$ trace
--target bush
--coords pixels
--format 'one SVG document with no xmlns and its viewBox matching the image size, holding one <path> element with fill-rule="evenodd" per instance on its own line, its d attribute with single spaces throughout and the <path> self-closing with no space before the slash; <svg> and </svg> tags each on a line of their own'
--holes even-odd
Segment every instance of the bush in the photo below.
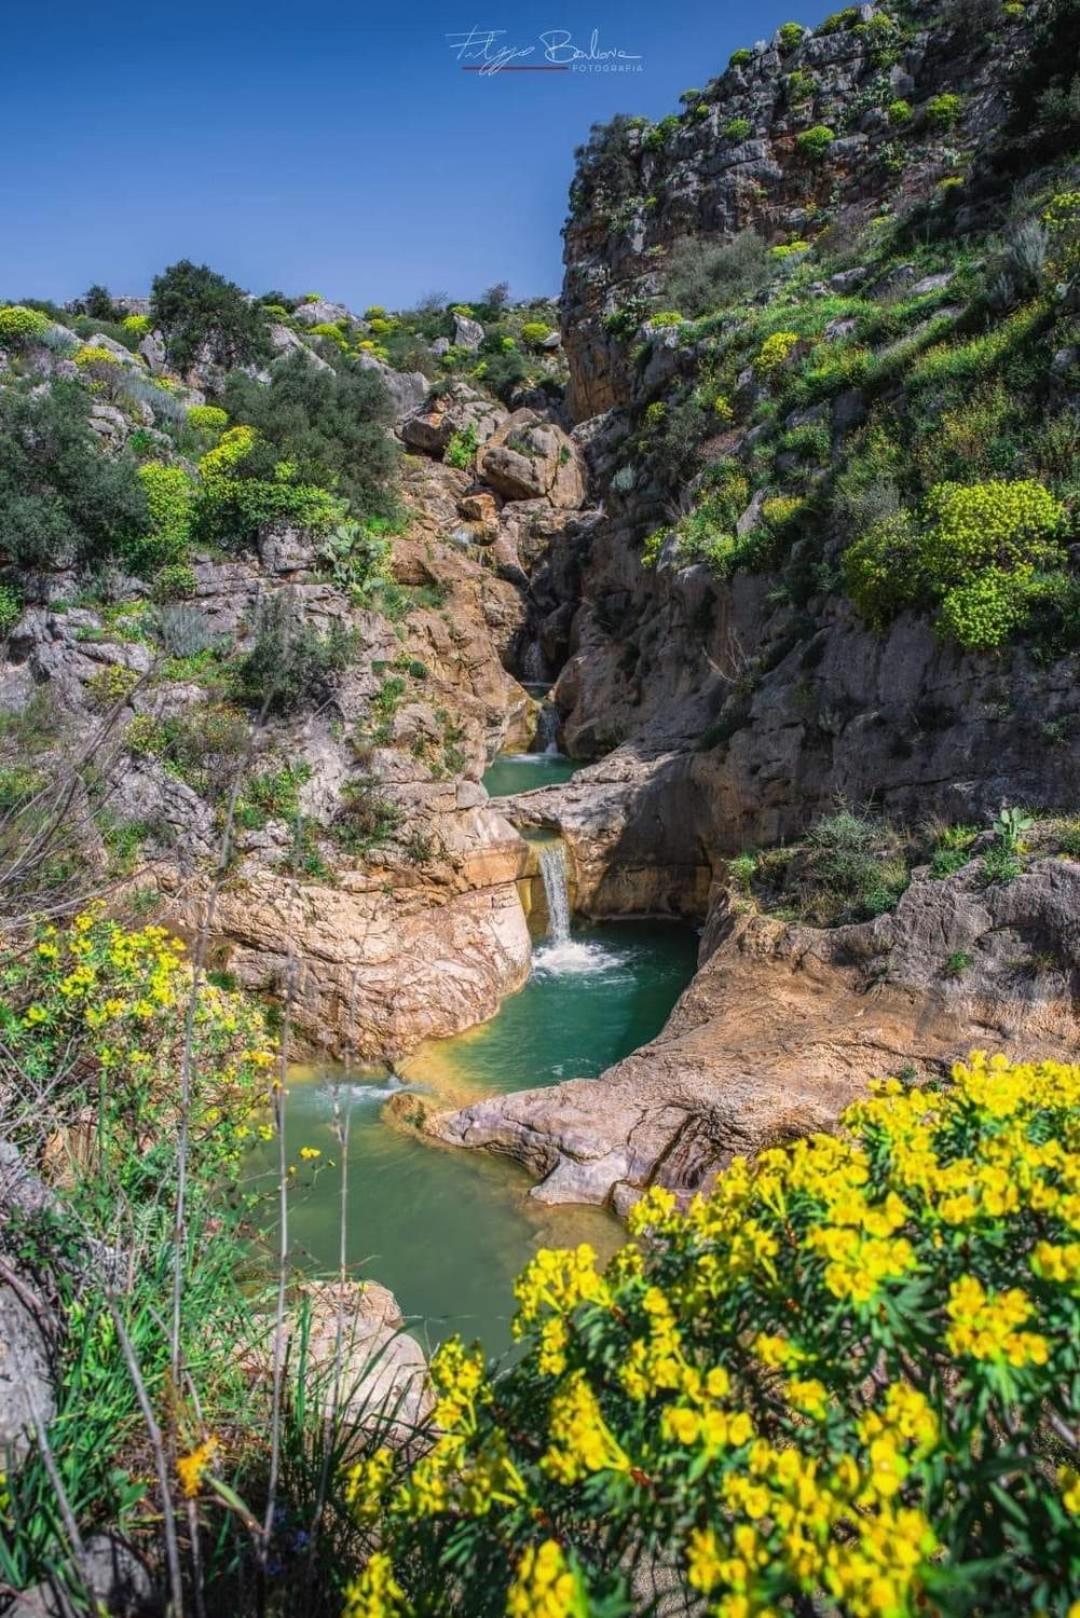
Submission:
<svg viewBox="0 0 1080 1618">
<path fill-rule="evenodd" d="M 631 1241 L 600 1274 L 591 1248 L 539 1252 L 517 1281 L 519 1356 L 499 1377 L 457 1339 L 442 1346 L 431 1365 L 438 1396 L 435 1446 L 409 1464 L 380 1449 L 349 1475 L 356 1516 L 379 1523 L 379 1547 L 351 1589 L 349 1612 L 587 1613 L 633 1611 L 630 1582 L 670 1568 L 719 1615 L 828 1609 L 844 1618 L 1037 1610 L 1065 1618 L 1073 1595 L 1078 1476 L 1048 1432 L 1075 1429 L 1079 1251 L 1071 1227 L 1080 1069 L 1048 1062 L 1024 1067 L 976 1053 L 941 1088 L 920 1090 L 889 1079 L 844 1113 L 838 1136 L 820 1135 L 732 1162 L 712 1191 L 681 1211 L 670 1191 L 654 1187 L 630 1214 Z M 367 1596 L 390 1582 L 403 1593 L 383 1606 Z"/>
<path fill-rule="evenodd" d="M 285 592 L 279 592 L 262 601 L 258 615 L 253 646 L 237 667 L 237 694 L 249 707 L 266 713 L 285 714 L 296 712 L 309 702 L 332 695 L 334 679 L 356 659 L 356 635 L 335 621 L 323 636 L 307 621 L 297 603 Z"/>
<path fill-rule="evenodd" d="M 383 796 L 376 781 L 370 777 L 348 783 L 343 794 L 343 800 L 330 826 L 333 838 L 345 852 L 357 856 L 385 843 L 392 837 L 402 818 L 400 809 Z"/>
<path fill-rule="evenodd" d="M 897 98 L 890 102 L 887 108 L 888 121 L 894 126 L 902 126 L 910 122 L 912 115 L 912 109 L 910 103 L 905 98 Z"/>
<path fill-rule="evenodd" d="M 151 313 L 154 325 L 162 331 L 170 364 L 184 373 L 203 355 L 213 363 L 228 368 L 269 358 L 272 352 L 266 332 L 265 313 L 260 305 L 249 302 L 240 288 L 206 266 L 182 259 L 154 279 L 151 290 Z"/>
<path fill-rule="evenodd" d="M 41 336 L 51 326 L 48 317 L 40 311 L 20 305 L 0 306 L 0 347 L 19 348 L 25 346 Z"/>
<path fill-rule="evenodd" d="M 460 470 L 468 470 L 473 464 L 479 446 L 475 427 L 470 423 L 465 429 L 453 432 L 444 453 L 444 459 L 447 464 Z"/>
<path fill-rule="evenodd" d="M 552 334 L 552 329 L 545 321 L 528 321 L 521 327 L 521 337 L 529 346 L 540 347 Z"/>
<path fill-rule="evenodd" d="M 863 618 L 873 627 L 882 628 L 917 598 L 917 563 L 918 529 L 912 512 L 900 509 L 883 517 L 845 549 L 842 560 L 844 582 L 848 593 Z"/>
<path fill-rule="evenodd" d="M 795 48 L 802 40 L 807 31 L 799 22 L 787 22 L 779 26 L 778 33 L 781 49 L 788 50 Z"/>
<path fill-rule="evenodd" d="M 15 562 L 25 566 L 64 566 L 115 556 L 148 528 L 146 497 L 137 477 L 135 462 L 127 453 L 105 456 L 89 423 L 90 402 L 85 390 L 76 382 L 54 382 L 48 390 L 34 397 L 10 388 L 0 390 L 0 506 L 4 513 L 2 544 Z"/>
<path fill-rule="evenodd" d="M 176 659 L 189 659 L 211 650 L 217 645 L 218 639 L 211 631 L 206 614 L 196 607 L 180 603 L 161 605 L 153 619 L 154 633 L 166 655 Z"/>
<path fill-rule="evenodd" d="M 753 59 L 753 52 L 748 48 L 742 47 L 735 50 L 729 58 L 728 68 L 740 68 L 751 63 Z"/>
<path fill-rule="evenodd" d="M 836 138 L 832 129 L 823 125 L 815 125 L 796 136 L 796 147 L 801 154 L 815 161 L 821 160 L 826 154 Z"/>
<path fill-rule="evenodd" d="M 963 109 L 962 97 L 953 93 L 944 93 L 936 96 L 925 104 L 925 116 L 931 128 L 940 131 L 950 130 L 958 123 Z"/>
<path fill-rule="evenodd" d="M 742 142 L 750 135 L 752 127 L 750 120 L 743 117 L 737 117 L 729 120 L 723 127 L 721 132 L 724 138 L 737 144 Z"/>
<path fill-rule="evenodd" d="M 194 499 L 193 485 L 182 467 L 149 460 L 139 467 L 137 475 L 145 494 L 150 521 L 148 532 L 126 547 L 126 558 L 137 573 L 151 573 L 162 567 L 181 562 L 189 541 Z"/>
<path fill-rule="evenodd" d="M 121 322 L 123 329 L 131 336 L 141 340 L 151 329 L 152 324 L 149 316 L 140 314 L 129 314 Z"/>
<path fill-rule="evenodd" d="M 1046 567 L 1065 560 L 1058 539 L 1063 529 L 1066 513 L 1061 503 L 1042 485 L 1027 479 L 1013 482 L 992 481 L 976 485 L 939 484 L 928 493 L 923 512 L 923 535 L 919 547 L 920 562 L 933 588 L 940 589 L 973 581 L 986 567 L 1010 570 L 1025 566 Z"/>
<path fill-rule="evenodd" d="M 335 373 L 319 369 L 299 350 L 274 366 L 269 387 L 239 375 L 228 378 L 223 400 L 234 420 L 256 428 L 260 441 L 244 462 L 243 475 L 271 479 L 280 460 L 291 464 L 296 482 L 329 490 L 348 501 L 354 518 L 389 514 L 393 507 L 392 483 L 397 464 L 396 452 L 387 431 L 393 411 L 386 388 L 377 374 L 345 359 Z"/>
<path fill-rule="evenodd" d="M 668 303 L 693 319 L 752 295 L 764 285 L 768 277 L 768 258 L 764 242 L 752 229 L 737 234 L 729 243 L 708 242 L 692 237 L 683 237 L 676 241 L 669 256 L 664 281 L 664 296 Z"/>
<path fill-rule="evenodd" d="M 227 427 L 229 419 L 228 412 L 221 407 L 210 405 L 197 405 L 188 407 L 186 414 L 187 423 L 198 432 L 220 433 Z"/>
<path fill-rule="evenodd" d="M 946 592 L 942 599 L 939 614 L 939 628 L 944 635 L 969 650 L 984 650 L 996 648 L 1006 642 L 1027 617 L 1031 601 L 1032 571 L 1026 568 L 1011 571 L 989 566 L 973 579 Z"/>
<path fill-rule="evenodd" d="M 161 604 L 193 595 L 197 587 L 197 579 L 193 568 L 186 564 L 171 564 L 163 567 L 156 575 L 153 581 L 152 591 L 153 599 Z"/>
<path fill-rule="evenodd" d="M 779 331 L 766 338 L 754 361 L 754 368 L 767 378 L 771 378 L 784 367 L 800 340 L 797 332 L 787 331 Z"/>
<path fill-rule="evenodd" d="M 5 638 L 18 621 L 22 613 L 22 599 L 15 588 L 6 584 L 0 584 L 0 639 Z"/>
</svg>

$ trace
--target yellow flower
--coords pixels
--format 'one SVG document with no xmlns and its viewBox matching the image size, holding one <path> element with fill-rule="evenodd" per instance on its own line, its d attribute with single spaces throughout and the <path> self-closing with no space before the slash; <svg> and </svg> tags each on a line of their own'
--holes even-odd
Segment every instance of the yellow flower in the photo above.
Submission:
<svg viewBox="0 0 1080 1618">
<path fill-rule="evenodd" d="M 370 1557 L 357 1578 L 349 1584 L 345 1592 L 344 1618 L 394 1618 L 405 1611 L 403 1591 L 394 1578 L 391 1558 L 383 1552 L 375 1552 Z"/>
<path fill-rule="evenodd" d="M 320 1149 L 308 1146 L 302 1146 L 300 1150 L 299 1154 L 302 1159 L 310 1161 L 321 1158 L 322 1154 Z"/>
<path fill-rule="evenodd" d="M 587 1601 L 577 1573 L 570 1567 L 560 1546 L 555 1540 L 549 1539 L 539 1546 L 526 1549 L 517 1567 L 515 1577 L 507 1595 L 506 1612 L 509 1618 L 587 1618 Z"/>
<path fill-rule="evenodd" d="M 194 1498 L 198 1493 L 204 1476 L 212 1467 L 214 1461 L 220 1450 L 220 1442 L 215 1436 L 211 1435 L 189 1453 L 177 1459 L 176 1468 L 182 1491 L 186 1498 Z"/>
</svg>

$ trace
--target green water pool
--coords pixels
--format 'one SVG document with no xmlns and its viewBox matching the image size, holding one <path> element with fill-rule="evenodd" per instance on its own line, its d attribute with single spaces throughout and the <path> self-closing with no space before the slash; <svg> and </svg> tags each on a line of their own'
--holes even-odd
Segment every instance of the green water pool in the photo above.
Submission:
<svg viewBox="0 0 1080 1618">
<path fill-rule="evenodd" d="M 581 765 L 563 754 L 533 753 L 497 755 L 482 777 L 482 782 L 491 797 L 502 797 L 543 787 L 561 784 L 571 779 Z"/>
<path fill-rule="evenodd" d="M 490 1353 L 508 1347 L 513 1278 L 538 1246 L 589 1241 L 607 1254 L 617 1245 L 621 1230 L 610 1216 L 592 1208 L 545 1208 L 527 1196 L 531 1181 L 513 1165 L 476 1153 L 429 1146 L 380 1119 L 386 1097 L 402 1087 L 448 1095 L 513 1090 L 596 1074 L 656 1035 L 694 969 L 697 939 L 689 928 L 659 923 L 623 923 L 578 929 L 561 945 L 538 945 L 532 977 L 490 1022 L 457 1038 L 428 1044 L 391 1077 L 329 1065 L 295 1069 L 290 1079 L 286 1129 L 289 1160 L 297 1169 L 290 1205 L 290 1246 L 294 1263 L 313 1272 L 332 1273 L 338 1264 L 341 1177 L 332 1110 L 334 1086 L 349 1122 L 346 1234 L 348 1263 L 354 1276 L 370 1276 L 391 1288 L 420 1338 L 433 1343 L 453 1332 L 480 1339 Z M 250 1165 L 252 1182 L 273 1183 L 274 1146 L 261 1147 Z M 298 1155 L 304 1146 L 323 1152 L 316 1168 Z"/>
</svg>

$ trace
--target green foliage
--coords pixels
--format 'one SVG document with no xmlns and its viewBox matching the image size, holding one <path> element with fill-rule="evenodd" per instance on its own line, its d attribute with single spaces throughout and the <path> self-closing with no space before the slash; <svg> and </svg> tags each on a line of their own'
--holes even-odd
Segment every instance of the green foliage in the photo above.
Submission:
<svg viewBox="0 0 1080 1618">
<path fill-rule="evenodd" d="M 0 347 L 19 348 L 29 344 L 42 335 L 50 325 L 48 317 L 39 311 L 20 305 L 7 305 L 0 308 Z"/>
<path fill-rule="evenodd" d="M 241 289 L 205 265 L 199 266 L 182 259 L 154 278 L 151 290 L 151 313 L 154 325 L 162 331 L 170 364 L 185 373 L 203 352 L 214 363 L 228 368 L 267 359 L 272 351 L 267 337 L 264 311 L 259 304 L 249 303 Z"/>
<path fill-rule="evenodd" d="M 1009 130 L 1031 140 L 1039 154 L 1056 155 L 1075 135 L 1080 126 L 1080 72 L 1076 69 L 1080 56 L 1080 0 L 1051 0 L 1041 9 L 1012 87 L 1013 110 Z"/>
<path fill-rule="evenodd" d="M 188 406 L 186 419 L 189 425 L 197 431 L 201 432 L 217 434 L 225 430 L 229 420 L 228 412 L 219 406 L 205 405 Z"/>
<path fill-rule="evenodd" d="M 545 321 L 536 320 L 525 322 L 521 329 L 521 339 L 531 347 L 540 347 L 552 334 L 552 329 Z"/>
<path fill-rule="evenodd" d="M 1030 569 L 1008 571 L 991 565 L 975 578 L 948 590 L 942 598 L 938 621 L 940 632 L 968 650 L 990 650 L 1003 645 L 1026 620 L 1030 604 Z"/>
<path fill-rule="evenodd" d="M 786 51 L 795 48 L 803 39 L 807 31 L 802 24 L 795 22 L 786 22 L 777 29 L 781 48 Z"/>
<path fill-rule="evenodd" d="M 727 121 L 721 132 L 724 138 L 736 144 L 741 143 L 750 135 L 752 127 L 750 120 L 744 117 L 736 117 Z"/>
<path fill-rule="evenodd" d="M 126 558 L 136 572 L 145 574 L 182 562 L 189 541 L 195 489 L 185 470 L 179 466 L 149 460 L 139 467 L 137 475 L 145 495 L 149 517 L 149 531 L 126 549 Z"/>
<path fill-rule="evenodd" d="M 753 53 L 749 48 L 741 47 L 735 50 L 729 58 L 729 68 L 739 68 L 750 64 L 753 59 Z"/>
<path fill-rule="evenodd" d="M 280 763 L 276 767 L 258 772 L 246 781 L 238 798 L 236 809 L 237 824 L 247 829 L 260 829 L 265 826 L 268 819 L 282 820 L 288 823 L 295 822 L 300 812 L 299 799 L 300 790 L 311 777 L 311 767 L 307 764 Z"/>
<path fill-rule="evenodd" d="M 149 316 L 140 314 L 128 314 L 121 322 L 124 329 L 129 335 L 137 339 L 143 338 L 151 329 L 152 323 Z"/>
<path fill-rule="evenodd" d="M 348 593 L 353 605 L 369 605 L 378 594 L 385 592 L 390 583 L 391 534 L 397 529 L 390 519 L 370 518 L 362 524 L 350 519 L 337 525 L 323 540 L 319 552 L 320 563 L 328 569 L 335 585 Z"/>
<path fill-rule="evenodd" d="M 0 583 L 0 639 L 5 638 L 18 621 L 22 613 L 22 600 L 17 590 L 11 585 Z"/>
<path fill-rule="evenodd" d="M 34 397 L 13 388 L 0 389 L 0 507 L 4 511 L 3 544 L 13 559 L 22 566 L 59 566 L 117 555 L 148 528 L 147 504 L 132 457 L 125 453 L 105 457 L 89 424 L 90 401 L 85 390 L 75 382 L 54 382 L 48 390 Z"/>
<path fill-rule="evenodd" d="M 794 107 L 812 98 L 816 89 L 816 82 L 813 74 L 805 69 L 796 69 L 784 78 L 784 93 L 788 105 Z"/>
<path fill-rule="evenodd" d="M 859 7 L 848 7 L 829 15 L 816 31 L 823 35 L 829 35 L 855 27 L 859 20 Z"/>
<path fill-rule="evenodd" d="M 152 594 L 155 601 L 161 603 L 182 599 L 193 595 L 197 587 L 197 579 L 193 568 L 183 562 L 163 566 L 153 579 Z"/>
<path fill-rule="evenodd" d="M 745 230 L 726 243 L 709 242 L 695 237 L 680 237 L 672 247 L 667 263 L 664 284 L 664 296 L 672 306 L 692 319 L 753 295 L 768 279 L 768 259 L 764 241 L 752 230 Z"/>
<path fill-rule="evenodd" d="M 904 126 L 912 120 L 912 109 L 910 103 L 905 98 L 896 98 L 889 103 L 886 110 L 890 124 L 896 127 Z"/>
<path fill-rule="evenodd" d="M 290 714 L 332 694 L 335 677 L 351 665 L 356 656 L 356 635 L 337 621 L 321 635 L 287 592 L 278 592 L 265 599 L 260 606 L 252 648 L 236 667 L 237 693 L 246 706 L 264 713 Z"/>
<path fill-rule="evenodd" d="M 766 377 L 772 377 L 786 365 L 792 353 L 800 341 L 798 333 L 793 331 L 779 331 L 773 333 L 765 339 L 754 361 L 755 369 Z"/>
<path fill-rule="evenodd" d="M 899 510 L 880 519 L 845 550 L 842 562 L 845 583 L 848 593 L 865 620 L 874 627 L 883 628 L 905 607 L 911 604 L 916 592 L 918 532 L 914 517 L 909 511 Z"/>
<path fill-rule="evenodd" d="M 223 400 L 234 420 L 255 428 L 259 436 L 240 469 L 240 477 L 274 481 L 278 464 L 283 461 L 293 468 L 292 482 L 324 489 L 349 502 L 352 517 L 388 516 L 393 508 L 392 482 L 398 460 L 387 429 L 392 410 L 385 387 L 376 373 L 345 359 L 335 373 L 316 368 L 299 350 L 274 366 L 269 387 L 237 374 L 228 379 Z"/>
<path fill-rule="evenodd" d="M 802 155 L 814 161 L 820 161 L 828 152 L 836 137 L 834 131 L 827 126 L 819 124 L 799 133 L 796 138 L 796 147 Z"/>
<path fill-rule="evenodd" d="M 478 447 L 478 441 L 475 427 L 470 423 L 466 428 L 452 432 L 444 454 L 444 461 L 451 466 L 460 470 L 468 470 L 474 463 Z"/>
<path fill-rule="evenodd" d="M 930 127 L 941 132 L 952 128 L 959 122 L 963 109 L 963 100 L 960 95 L 953 93 L 941 93 L 927 102 L 924 111 Z"/>
<path fill-rule="evenodd" d="M 972 485 L 945 483 L 931 489 L 924 506 L 920 561 L 935 589 L 973 581 L 985 567 L 1013 570 L 1022 567 L 1049 566 L 1064 559 L 1058 540 L 1065 523 L 1065 508 L 1045 487 L 1029 479 L 1012 482 L 991 481 Z"/>
<path fill-rule="evenodd" d="M 401 821 L 401 810 L 384 796 L 375 778 L 365 777 L 348 783 L 343 795 L 343 800 L 333 819 L 330 829 L 335 842 L 347 853 L 354 856 L 362 855 L 390 840 Z"/>
</svg>

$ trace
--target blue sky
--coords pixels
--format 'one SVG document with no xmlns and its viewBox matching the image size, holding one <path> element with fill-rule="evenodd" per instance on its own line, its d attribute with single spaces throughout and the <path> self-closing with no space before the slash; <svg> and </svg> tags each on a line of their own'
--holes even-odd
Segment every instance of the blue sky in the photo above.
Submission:
<svg viewBox="0 0 1080 1618">
<path fill-rule="evenodd" d="M 782 20 L 818 21 L 820 12 L 799 0 L 763 7 L 723 0 L 540 0 L 521 6 L 498 0 L 413 0 L 375 9 L 362 3 L 186 0 L 169 7 L 103 0 L 91 6 L 60 0 L 43 8 L 20 6 L 4 21 L 5 67 L 0 116 L 0 296 L 69 298 L 99 280 L 116 293 L 144 293 L 154 272 L 181 256 L 207 262 L 251 290 L 320 291 L 358 308 L 374 301 L 401 308 L 431 289 L 464 299 L 505 278 L 519 297 L 556 291 L 560 282 L 561 237 L 573 150 L 595 122 L 623 110 L 657 117 L 676 109 L 678 93 L 720 71 L 734 47 L 768 35 Z M 503 30 L 500 41 L 543 61 L 542 33 L 560 29 L 583 49 L 597 30 L 600 47 L 641 56 L 641 73 L 478 73 L 461 71 L 447 37 L 474 28 Z"/>
</svg>

